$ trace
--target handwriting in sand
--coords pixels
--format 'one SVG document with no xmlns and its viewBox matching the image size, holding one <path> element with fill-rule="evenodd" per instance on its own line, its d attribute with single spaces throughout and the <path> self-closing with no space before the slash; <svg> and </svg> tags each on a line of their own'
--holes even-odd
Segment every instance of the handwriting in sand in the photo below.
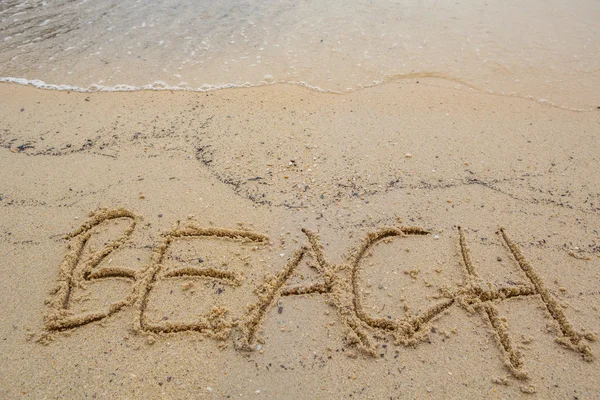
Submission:
<svg viewBox="0 0 600 400">
<path fill-rule="evenodd" d="M 264 245 L 270 241 L 268 236 L 250 231 L 200 227 L 192 224 L 163 233 L 161 242 L 154 246 L 150 263 L 139 270 L 117 266 L 100 265 L 102 261 L 129 241 L 138 224 L 139 217 L 125 209 L 104 209 L 92 214 L 89 220 L 70 236 L 69 249 L 60 266 L 59 282 L 52 294 L 45 320 L 45 328 L 49 331 L 67 330 L 105 319 L 128 307 L 134 307 L 136 311 L 134 324 L 136 331 L 154 333 L 172 333 L 186 331 L 198 331 L 220 340 L 233 338 L 236 348 L 250 351 L 256 348 L 257 335 L 264 318 L 282 296 L 317 294 L 328 296 L 329 304 L 336 309 L 340 319 L 353 334 L 355 344 L 367 354 L 376 355 L 377 347 L 373 334 L 391 336 L 396 344 L 417 346 L 427 335 L 432 321 L 441 317 L 444 311 L 455 305 L 482 316 L 492 329 L 506 366 L 517 379 L 528 379 L 523 357 L 514 344 L 506 320 L 499 315 L 498 304 L 515 297 L 533 296 L 541 301 L 559 328 L 557 341 L 568 348 L 581 354 L 585 360 L 591 361 L 592 355 L 588 341 L 595 340 L 592 334 L 579 333 L 568 320 L 563 309 L 547 288 L 542 279 L 517 245 L 502 227 L 497 233 L 512 255 L 516 266 L 527 276 L 528 283 L 501 287 L 496 287 L 480 279 L 463 229 L 458 228 L 459 243 L 464 279 L 463 285 L 453 289 L 441 288 L 437 303 L 419 314 L 397 319 L 373 317 L 364 306 L 360 275 L 365 266 L 363 260 L 376 244 L 388 238 L 430 234 L 426 230 L 416 227 L 399 227 L 383 228 L 367 234 L 346 263 L 334 266 L 326 260 L 318 235 L 303 229 L 307 241 L 290 257 L 280 271 L 267 278 L 256 290 L 256 301 L 247 307 L 239 318 L 229 318 L 227 309 L 216 307 L 191 321 L 152 320 L 147 312 L 151 299 L 150 294 L 160 281 L 195 277 L 199 279 L 215 279 L 226 285 L 239 286 L 244 284 L 242 276 L 238 272 L 216 267 L 190 266 L 183 262 L 181 267 L 165 269 L 164 258 L 173 244 L 180 240 L 209 239 Z M 75 313 L 71 307 L 75 300 L 72 295 L 75 288 L 84 286 L 89 282 L 109 279 L 128 280 L 131 284 L 131 289 L 127 296 L 103 309 Z M 90 251 L 83 257 L 85 247 L 94 233 L 94 228 L 113 220 L 128 220 L 128 225 L 120 237 L 106 244 L 102 249 Z M 312 258 L 311 266 L 320 277 L 320 282 L 309 285 L 288 285 L 290 278 L 305 257 Z"/>
</svg>

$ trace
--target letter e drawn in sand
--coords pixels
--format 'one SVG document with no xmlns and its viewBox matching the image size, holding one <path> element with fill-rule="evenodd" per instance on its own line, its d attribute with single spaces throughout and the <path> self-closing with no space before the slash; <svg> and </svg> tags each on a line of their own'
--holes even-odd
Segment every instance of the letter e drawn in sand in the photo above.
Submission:
<svg viewBox="0 0 600 400">
<path fill-rule="evenodd" d="M 73 328 L 106 318 L 131 305 L 135 302 L 135 284 L 136 276 L 134 270 L 121 267 L 98 266 L 108 256 L 126 243 L 131 236 L 139 218 L 129 210 L 121 209 L 102 209 L 97 212 L 90 214 L 90 219 L 83 224 L 79 229 L 67 236 L 71 240 L 68 251 L 60 266 L 58 285 L 53 291 L 48 302 L 50 308 L 45 317 L 45 326 L 47 330 L 53 331 Z M 84 312 L 75 312 L 71 309 L 73 304 L 73 294 L 76 289 L 85 289 L 89 283 L 107 279 L 126 280 L 132 282 L 132 290 L 126 297 L 99 310 Z M 119 237 L 109 242 L 100 250 L 91 250 L 85 255 L 85 250 L 95 232 L 95 228 L 115 220 L 128 220 L 129 224 Z"/>
<path fill-rule="evenodd" d="M 242 285 L 241 273 L 213 266 L 195 266 L 187 265 L 170 268 L 165 267 L 166 258 L 173 246 L 176 242 L 205 240 L 212 241 L 222 241 L 241 244 L 246 243 L 253 243 L 257 245 L 263 245 L 268 243 L 268 236 L 248 231 L 217 228 L 203 228 L 190 225 L 182 228 L 178 227 L 163 235 L 163 242 L 154 249 L 149 267 L 145 269 L 139 280 L 139 290 L 138 313 L 134 324 L 135 330 L 157 333 L 173 333 L 185 331 L 197 331 L 223 341 L 228 338 L 232 329 L 238 325 L 238 320 L 228 318 L 228 309 L 224 307 L 214 307 L 203 315 L 196 314 L 195 320 L 183 320 L 173 321 L 165 317 L 160 321 L 153 321 L 148 315 L 152 292 L 160 283 L 171 280 L 192 279 L 209 279 L 219 281 L 222 285 L 236 287 Z"/>
</svg>

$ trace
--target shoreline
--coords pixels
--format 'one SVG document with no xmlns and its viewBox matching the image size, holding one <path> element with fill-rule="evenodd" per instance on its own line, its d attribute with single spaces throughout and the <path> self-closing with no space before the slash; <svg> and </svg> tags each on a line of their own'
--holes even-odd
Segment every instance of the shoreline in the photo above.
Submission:
<svg viewBox="0 0 600 400">
<path fill-rule="evenodd" d="M 600 204 L 600 129 L 596 112 L 574 112 L 522 98 L 491 95 L 399 80 L 337 96 L 287 84 L 205 92 L 157 91 L 85 93 L 43 90 L 14 84 L 1 84 L 0 168 L 4 171 L 0 195 L 0 258 L 5 262 L 0 274 L 0 300 L 4 305 L 0 390 L 4 397 L 158 396 L 179 398 L 280 397 L 415 397 L 513 398 L 591 396 L 600 391 L 599 346 L 594 334 L 600 331 L 598 279 Z M 108 315 L 65 331 L 48 329 L 45 318 L 55 305 L 60 318 L 101 312 L 124 299 L 128 301 Z M 66 301 L 50 294 L 68 260 L 74 276 Z M 126 209 L 114 218 L 87 225 L 88 214 L 103 209 Z M 253 351 L 240 351 L 235 338 L 242 326 L 253 335 L 245 336 Z M 107 255 L 96 259 L 99 250 L 122 236 L 126 238 Z M 430 232 L 426 235 L 409 235 L 400 227 L 415 226 Z M 73 260 L 68 245 L 74 246 L 89 232 Z M 141 301 L 137 285 L 151 280 Z M 158 251 L 167 237 L 190 236 L 190 240 L 174 239 Z M 414 335 L 401 330 L 408 326 L 424 330 Z M 67 237 L 81 226 L 84 236 Z M 245 235 L 262 243 L 239 241 Z M 127 231 L 132 214 L 139 220 Z"/>
<path fill-rule="evenodd" d="M 418 73 L 397 74 L 383 77 L 382 80 L 344 92 L 339 92 L 310 85 L 304 81 L 276 82 L 269 83 L 265 81 L 255 84 L 247 82 L 239 85 L 230 83 L 219 86 L 205 84 L 197 88 L 177 86 L 171 86 L 161 81 L 157 81 L 141 86 L 134 86 L 123 84 L 107 87 L 100 85 L 92 84 L 87 87 L 82 87 L 65 84 L 55 84 L 47 83 L 38 79 L 32 79 L 9 77 L 0 77 L 0 84 L 7 85 L 17 85 L 35 88 L 39 90 L 52 90 L 91 94 L 96 93 L 134 93 L 148 91 L 157 91 L 201 93 L 235 89 L 247 89 L 271 86 L 298 86 L 319 93 L 337 95 L 344 95 L 371 89 L 379 86 L 392 85 L 399 82 L 403 84 L 420 84 L 447 89 L 451 89 L 468 93 L 477 93 L 486 95 L 527 100 L 564 110 L 580 112 L 592 112 L 600 109 L 600 106 L 588 108 L 576 108 L 558 103 L 542 98 L 537 99 L 531 95 L 510 93 L 498 93 L 491 90 L 486 90 L 473 85 L 464 80 L 451 76 L 445 76 L 441 73 L 425 71 Z"/>
</svg>

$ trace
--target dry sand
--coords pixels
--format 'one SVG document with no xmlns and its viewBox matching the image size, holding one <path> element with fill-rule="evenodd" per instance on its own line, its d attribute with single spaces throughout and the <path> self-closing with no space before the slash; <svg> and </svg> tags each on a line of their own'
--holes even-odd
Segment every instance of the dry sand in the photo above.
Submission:
<svg viewBox="0 0 600 400">
<path fill-rule="evenodd" d="M 195 93 L 183 92 L 84 93 L 47 91 L 9 84 L 0 85 L 0 228 L 0 397 L 5 398 L 566 398 L 600 398 L 600 347 L 594 338 L 600 329 L 600 111 L 574 112 L 523 99 L 467 92 L 404 80 L 344 95 L 324 94 L 289 85 Z"/>
</svg>

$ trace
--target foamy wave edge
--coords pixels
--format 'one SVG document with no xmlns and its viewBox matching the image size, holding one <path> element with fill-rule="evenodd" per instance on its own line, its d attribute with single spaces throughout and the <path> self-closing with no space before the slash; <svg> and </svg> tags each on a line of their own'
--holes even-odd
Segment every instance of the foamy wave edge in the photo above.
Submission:
<svg viewBox="0 0 600 400">
<path fill-rule="evenodd" d="M 105 86 L 97 84 L 92 84 L 86 88 L 77 86 L 62 84 L 50 84 L 38 79 L 29 80 L 24 78 L 6 77 L 0 77 L 0 83 L 11 83 L 34 87 L 47 90 L 70 91 L 85 93 L 110 92 L 130 92 L 150 90 L 157 91 L 177 91 L 206 92 L 224 89 L 245 88 L 268 86 L 278 84 L 287 84 L 301 86 L 314 91 L 322 93 L 340 94 L 352 92 L 386 83 L 386 80 L 376 81 L 369 85 L 364 85 L 360 88 L 349 90 L 342 92 L 324 89 L 320 87 L 311 85 L 302 81 L 263 81 L 255 84 L 248 82 L 241 84 L 237 84 L 229 83 L 221 85 L 215 85 L 205 84 L 198 88 L 190 87 L 182 83 L 174 86 L 161 81 L 156 81 L 150 84 L 139 86 L 135 86 L 123 84 L 112 86 Z M 529 95 L 517 95 L 513 93 L 499 93 L 487 90 L 475 90 L 472 88 L 468 88 L 469 90 L 493 95 L 520 98 L 532 101 L 565 110 L 579 112 L 586 112 L 593 111 L 594 108 L 587 109 L 575 108 L 564 105 L 560 105 L 546 99 L 539 99 Z M 455 87 L 455 89 L 463 89 L 460 87 Z"/>
<path fill-rule="evenodd" d="M 316 86 L 312 86 L 302 81 L 270 82 L 263 81 L 255 84 L 248 82 L 241 84 L 237 84 L 229 83 L 221 85 L 213 85 L 205 84 L 198 88 L 194 88 L 183 84 L 175 85 L 170 85 L 162 81 L 156 81 L 150 84 L 139 86 L 134 86 L 125 84 L 121 84 L 113 86 L 105 86 L 97 84 L 93 84 L 87 87 L 81 87 L 72 85 L 60 84 L 50 84 L 38 79 L 29 80 L 24 78 L 6 77 L 0 77 L 0 83 L 12 83 L 27 86 L 32 86 L 40 89 L 64 91 L 71 91 L 84 93 L 107 92 L 129 92 L 149 90 L 162 91 L 182 91 L 205 92 L 223 89 L 258 87 L 272 85 L 279 83 L 290 84 L 302 86 L 315 91 L 325 93 L 337 93 Z"/>
</svg>

